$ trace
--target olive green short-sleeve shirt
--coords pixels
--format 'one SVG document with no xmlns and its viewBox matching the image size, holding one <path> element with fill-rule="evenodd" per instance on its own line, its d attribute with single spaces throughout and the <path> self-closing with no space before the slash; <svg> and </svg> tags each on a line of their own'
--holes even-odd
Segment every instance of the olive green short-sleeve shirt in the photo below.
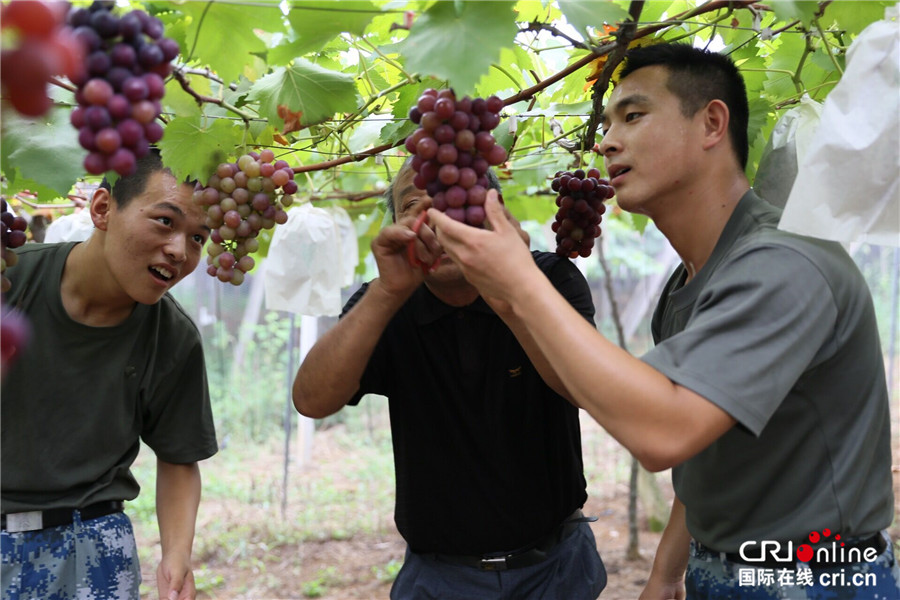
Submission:
<svg viewBox="0 0 900 600">
<path fill-rule="evenodd" d="M 0 408 L 0 439 L 2 446 L 0 481 L 3 513 L 84 505 L 103 500 L 134 500 L 140 488 L 129 470 L 144 440 L 164 462 L 191 463 L 213 456 L 217 448 L 199 330 L 173 298 L 167 294 L 155 305 L 137 305 L 128 319 L 116 327 L 90 327 L 70 319 L 60 297 L 60 281 L 67 256 L 75 243 L 59 244 L 29 244 L 18 249 L 19 263 L 5 272 L 13 284 L 4 301 L 26 313 L 31 325 L 30 342 L 3 378 Z"/>
</svg>

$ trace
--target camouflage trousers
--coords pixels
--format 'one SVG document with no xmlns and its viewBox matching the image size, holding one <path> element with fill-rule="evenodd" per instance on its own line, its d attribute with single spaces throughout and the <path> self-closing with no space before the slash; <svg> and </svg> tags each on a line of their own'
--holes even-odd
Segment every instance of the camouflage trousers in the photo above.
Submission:
<svg viewBox="0 0 900 600">
<path fill-rule="evenodd" d="M 3 600 L 138 600 L 141 575 L 133 529 L 129 518 L 121 512 L 82 522 L 76 510 L 74 522 L 70 525 L 18 533 L 0 532 L 0 554 L 2 561 L 0 568 L 0 588 Z"/>
<path fill-rule="evenodd" d="M 900 596 L 900 565 L 896 562 L 892 543 L 888 537 L 886 549 L 872 562 L 851 563 L 829 567 L 811 569 L 803 563 L 787 563 L 784 569 L 757 567 L 730 561 L 718 554 L 708 551 L 692 542 L 685 582 L 688 600 L 836 600 L 897 600 Z M 881 533 L 887 538 L 886 532 Z"/>
</svg>

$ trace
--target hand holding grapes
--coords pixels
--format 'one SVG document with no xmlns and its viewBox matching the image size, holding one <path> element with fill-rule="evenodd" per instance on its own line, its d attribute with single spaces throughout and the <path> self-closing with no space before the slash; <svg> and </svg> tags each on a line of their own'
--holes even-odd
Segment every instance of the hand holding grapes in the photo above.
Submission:
<svg viewBox="0 0 900 600">
<path fill-rule="evenodd" d="M 420 268 L 420 264 L 433 265 L 443 252 L 434 232 L 427 224 L 422 223 L 416 231 L 414 227 L 418 219 L 418 214 L 401 218 L 397 223 L 384 227 L 372 243 L 372 252 L 378 268 L 381 285 L 393 295 L 405 299 L 421 284 L 428 270 Z M 414 260 L 410 261 L 409 250 L 412 245 Z"/>
<path fill-rule="evenodd" d="M 536 267 L 530 251 L 520 235 L 521 228 L 510 221 L 500 202 L 496 190 L 488 190 L 485 206 L 487 219 L 491 229 L 482 229 L 468 226 L 453 219 L 433 208 L 428 211 L 429 221 L 436 232 L 438 241 L 447 253 L 462 270 L 467 280 L 478 289 L 481 295 L 506 302 L 521 288 L 517 284 L 517 275 Z"/>
</svg>

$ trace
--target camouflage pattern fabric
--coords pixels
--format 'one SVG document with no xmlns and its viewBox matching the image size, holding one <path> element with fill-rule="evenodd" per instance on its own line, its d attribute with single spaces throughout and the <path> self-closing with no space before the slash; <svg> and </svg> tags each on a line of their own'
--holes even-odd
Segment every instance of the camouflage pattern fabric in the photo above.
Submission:
<svg viewBox="0 0 900 600">
<path fill-rule="evenodd" d="M 130 519 L 122 512 L 82 522 L 76 510 L 72 525 L 18 533 L 0 532 L 0 553 L 2 560 L 0 571 L 0 588 L 3 600 L 138 600 L 141 577 L 134 535 Z"/>
<path fill-rule="evenodd" d="M 783 569 L 757 567 L 730 561 L 697 545 L 693 541 L 685 581 L 688 600 L 832 600 L 897 600 L 900 596 L 900 567 L 895 560 L 892 544 L 888 538 L 887 549 L 872 562 L 851 563 L 824 568 L 811 569 L 803 563 L 791 565 Z"/>
</svg>

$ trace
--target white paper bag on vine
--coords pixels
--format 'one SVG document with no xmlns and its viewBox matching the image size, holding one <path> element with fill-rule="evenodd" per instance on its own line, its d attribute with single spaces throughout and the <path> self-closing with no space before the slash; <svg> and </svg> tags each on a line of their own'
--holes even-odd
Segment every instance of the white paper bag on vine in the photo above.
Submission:
<svg viewBox="0 0 900 600">
<path fill-rule="evenodd" d="M 783 209 L 798 173 L 798 165 L 806 154 L 813 136 L 819 127 L 822 105 L 804 94 L 798 105 L 786 111 L 775 125 L 761 157 L 759 166 L 753 184 L 754 191 L 762 198 Z"/>
<path fill-rule="evenodd" d="M 842 78 L 825 100 L 819 126 L 802 161 L 779 225 L 781 229 L 846 243 L 853 241 L 900 246 L 900 29 L 897 22 L 897 6 L 886 9 L 886 19 L 871 24 L 855 39 L 847 53 L 847 66 Z"/>
<path fill-rule="evenodd" d="M 53 220 L 47 228 L 44 239 L 44 243 L 49 243 L 75 241 L 83 241 L 88 239 L 92 235 L 94 228 L 89 208 L 85 207 L 79 211 L 68 214 Z"/>
<path fill-rule="evenodd" d="M 289 210 L 287 223 L 276 226 L 266 259 L 265 282 L 266 307 L 270 310 L 281 310 L 309 316 L 336 316 L 342 311 L 341 288 L 352 282 L 352 272 L 355 268 L 358 253 L 355 230 L 349 217 L 344 210 L 336 207 L 325 209 L 306 203 Z M 349 267 L 350 275 L 345 275 Z"/>
</svg>

